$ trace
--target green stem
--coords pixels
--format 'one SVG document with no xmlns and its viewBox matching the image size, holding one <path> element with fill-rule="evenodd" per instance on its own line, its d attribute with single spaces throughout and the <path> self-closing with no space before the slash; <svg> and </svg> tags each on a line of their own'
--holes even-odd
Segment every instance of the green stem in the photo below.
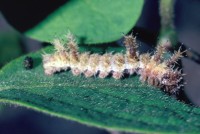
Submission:
<svg viewBox="0 0 200 134">
<path fill-rule="evenodd" d="M 169 28 L 174 28 L 173 20 L 174 16 L 174 0 L 160 0 L 160 7 L 159 11 L 160 9 L 161 22 L 161 26 L 162 28 L 166 28 L 171 27 Z"/>
<path fill-rule="evenodd" d="M 169 48 L 174 48 L 177 44 L 178 40 L 177 38 L 177 34 L 175 30 L 174 21 L 173 23 L 174 13 L 174 7 L 175 1 L 173 0 L 160 0 L 159 9 L 159 11 L 161 19 L 161 23 L 160 38 L 159 44 L 165 45 Z"/>
</svg>

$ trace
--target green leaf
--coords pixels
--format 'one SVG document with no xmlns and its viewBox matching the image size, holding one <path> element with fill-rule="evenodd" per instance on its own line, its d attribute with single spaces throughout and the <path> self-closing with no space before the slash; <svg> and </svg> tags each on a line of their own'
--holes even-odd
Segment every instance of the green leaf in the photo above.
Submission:
<svg viewBox="0 0 200 134">
<path fill-rule="evenodd" d="M 6 32 L 4 31 L 0 31 L 0 67 L 1 67 L 9 61 L 13 60 L 15 58 L 20 56 L 21 54 L 22 56 L 22 50 L 20 44 L 20 38 L 19 34 L 15 33 L 17 32 L 10 31 Z"/>
<path fill-rule="evenodd" d="M 16 104 L 37 110 L 46 113 L 60 117 L 72 120 L 89 125 L 107 129 L 133 132 L 152 133 L 200 133 L 200 109 L 190 106 L 178 101 L 159 90 L 146 85 L 140 82 L 138 76 L 134 76 L 120 80 L 116 80 L 112 78 L 101 79 L 99 78 L 86 78 L 82 76 L 74 76 L 69 72 L 64 72 L 49 76 L 44 75 L 41 60 L 43 50 L 29 55 L 34 59 L 34 68 L 31 70 L 25 70 L 22 65 L 24 58 L 24 56 L 17 59 L 6 65 L 0 72 L 0 102 Z M 52 51 L 52 47 L 44 48 L 44 51 L 48 52 Z"/>
<path fill-rule="evenodd" d="M 77 36 L 79 41 L 80 42 L 85 44 L 109 42 L 114 41 L 122 37 L 122 33 L 128 33 L 131 28 L 135 25 L 140 15 L 143 6 L 144 0 L 125 0 L 127 1 L 117 0 L 114 1 L 110 0 L 71 0 L 65 4 L 51 14 L 45 19 L 37 25 L 31 29 L 26 32 L 27 35 L 38 40 L 50 42 L 56 37 L 61 38 L 66 41 L 65 36 L 68 31 L 69 30 Z"/>
<path fill-rule="evenodd" d="M 21 38 L 20 34 L 10 27 L 6 22 L 4 18 L 0 12 L 0 28 L 1 26 L 0 35 L 0 68 L 7 63 L 12 60 L 22 55 L 23 53 L 20 43 L 21 43 Z M 4 106 L 0 104 L 0 114 L 4 107 Z"/>
</svg>

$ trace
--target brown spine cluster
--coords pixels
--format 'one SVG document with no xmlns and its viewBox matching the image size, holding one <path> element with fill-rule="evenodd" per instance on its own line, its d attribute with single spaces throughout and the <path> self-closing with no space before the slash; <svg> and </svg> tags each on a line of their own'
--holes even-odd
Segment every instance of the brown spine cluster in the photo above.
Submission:
<svg viewBox="0 0 200 134">
<path fill-rule="evenodd" d="M 96 54 L 91 54 L 88 52 L 80 53 L 76 42 L 74 39 L 73 35 L 69 34 L 67 36 L 68 43 L 64 45 L 61 44 L 59 40 L 55 40 L 54 43 L 55 49 L 55 53 L 51 54 L 43 54 L 43 63 L 44 71 L 46 75 L 51 75 L 62 70 L 66 70 L 71 69 L 73 75 L 78 75 L 83 74 L 87 77 L 97 76 L 101 78 L 104 78 L 111 74 L 113 78 L 118 79 L 122 78 L 124 74 L 125 70 L 127 70 L 129 75 L 136 74 L 140 75 L 140 80 L 154 86 L 162 88 L 166 91 L 170 93 L 174 93 L 182 86 L 181 82 L 182 78 L 182 73 L 178 70 L 173 68 L 172 66 L 176 61 L 182 57 L 183 52 L 180 51 L 180 49 L 176 52 L 172 56 L 169 60 L 163 60 L 163 54 L 167 51 L 164 47 L 160 45 L 156 48 L 156 52 L 152 55 L 148 53 L 143 54 L 139 55 L 137 51 L 137 47 L 136 38 L 131 35 L 125 36 L 124 40 L 124 44 L 126 48 L 126 54 L 118 53 L 114 54 L 110 53 L 106 53 L 102 55 Z"/>
</svg>

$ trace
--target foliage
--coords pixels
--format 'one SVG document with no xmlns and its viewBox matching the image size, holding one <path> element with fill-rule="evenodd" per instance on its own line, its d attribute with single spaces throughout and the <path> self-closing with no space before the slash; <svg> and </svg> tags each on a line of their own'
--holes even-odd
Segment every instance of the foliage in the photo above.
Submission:
<svg viewBox="0 0 200 134">
<path fill-rule="evenodd" d="M 167 95 L 159 89 L 151 87 L 143 83 L 141 83 L 138 76 L 133 76 L 120 80 L 116 80 L 112 78 L 101 79 L 99 78 L 86 78 L 83 76 L 74 76 L 69 72 L 63 72 L 50 76 L 44 75 L 41 56 L 43 52 L 52 52 L 53 47 L 51 46 L 37 52 L 29 54 L 33 59 L 34 63 L 33 69 L 27 71 L 23 66 L 24 56 L 12 61 L 0 70 L 0 102 L 20 105 L 63 118 L 70 119 L 82 123 L 102 128 L 122 131 L 152 133 L 198 133 L 200 126 L 200 109 L 193 106 L 190 106 L 178 101 L 171 96 Z M 126 1 L 116 0 L 115 2 L 107 0 L 106 1 L 90 0 L 71 0 L 55 11 L 40 23 L 34 27 L 25 32 L 26 35 L 41 41 L 51 42 L 53 39 L 57 38 L 65 40 L 66 33 L 69 30 L 77 36 L 80 44 L 96 44 L 115 41 L 121 38 L 121 32 L 128 33 L 136 23 L 140 15 L 143 4 L 143 0 L 137 1 L 138 0 Z M 123 47 L 115 47 L 91 45 L 85 45 L 80 47 L 82 51 L 94 51 L 100 53 L 116 50 L 121 52 Z"/>
</svg>

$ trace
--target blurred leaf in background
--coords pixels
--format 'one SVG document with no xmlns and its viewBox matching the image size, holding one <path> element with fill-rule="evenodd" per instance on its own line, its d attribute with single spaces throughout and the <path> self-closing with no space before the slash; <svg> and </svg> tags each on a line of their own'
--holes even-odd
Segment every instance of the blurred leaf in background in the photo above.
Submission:
<svg viewBox="0 0 200 134">
<path fill-rule="evenodd" d="M 7 63 L 11 60 L 15 59 L 15 58 L 20 56 L 23 52 L 22 53 L 21 42 L 21 38 L 20 34 L 10 27 L 6 22 L 3 17 L 1 13 L 0 14 L 0 67 Z"/>
<path fill-rule="evenodd" d="M 78 37 L 79 42 L 86 44 L 111 42 L 120 39 L 123 33 L 129 32 L 131 28 L 135 25 L 141 13 L 144 1 L 145 0 L 136 1 L 138 0 L 125 1 L 117 0 L 113 1 L 109 0 L 104 1 L 94 0 L 70 0 L 64 4 L 59 8 L 52 13 L 38 24 L 26 32 L 27 35 L 35 39 L 48 42 L 53 40 L 55 38 L 63 38 L 64 42 L 66 40 L 65 36 L 68 31 L 69 30 Z"/>
</svg>

